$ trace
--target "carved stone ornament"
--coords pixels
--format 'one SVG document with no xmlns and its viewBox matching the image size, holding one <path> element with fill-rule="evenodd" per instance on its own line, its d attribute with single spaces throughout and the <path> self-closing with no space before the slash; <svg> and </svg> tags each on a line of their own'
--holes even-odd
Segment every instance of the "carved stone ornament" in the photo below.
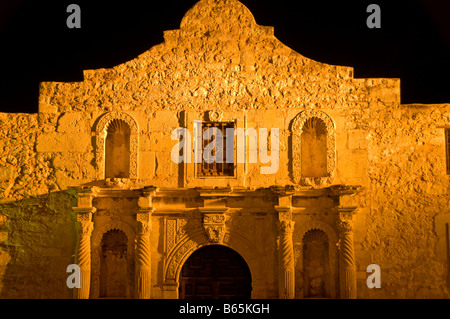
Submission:
<svg viewBox="0 0 450 319">
<path fill-rule="evenodd" d="M 150 232 L 152 224 L 151 223 L 150 214 L 148 213 L 138 213 L 137 215 L 136 213 L 136 218 L 137 234 L 142 235 L 146 235 Z"/>
<path fill-rule="evenodd" d="M 275 208 L 278 212 L 278 217 L 280 222 L 285 221 L 291 221 L 292 219 L 292 210 L 288 207 L 283 207 L 280 209 L 279 207 L 275 207 Z"/>
<path fill-rule="evenodd" d="M 80 232 L 83 236 L 91 236 L 92 232 L 94 228 L 94 223 L 92 222 L 81 222 L 80 225 L 81 225 Z"/>
<path fill-rule="evenodd" d="M 206 235 L 208 239 L 211 243 L 222 243 L 226 230 L 225 222 L 227 217 L 223 214 L 204 214 L 203 223 Z"/>
<path fill-rule="evenodd" d="M 225 234 L 226 228 L 225 230 L 225 225 L 212 224 L 210 225 L 204 225 L 205 231 L 209 241 L 212 243 L 221 243 L 223 240 Z"/>
<path fill-rule="evenodd" d="M 98 122 L 96 128 L 96 159 L 97 179 L 104 179 L 105 175 L 105 142 L 107 134 L 107 130 L 110 123 L 114 120 L 123 120 L 129 127 L 131 132 L 130 137 L 130 168 L 129 173 L 130 179 L 137 179 L 138 171 L 138 160 L 139 138 L 139 128 L 135 119 L 130 115 L 126 113 L 113 111 L 103 115 Z"/>
<path fill-rule="evenodd" d="M 222 214 L 205 214 L 203 220 L 205 224 L 210 223 L 217 223 L 224 224 L 226 219 L 226 216 Z"/>
<path fill-rule="evenodd" d="M 216 122 L 221 121 L 223 116 L 223 112 L 221 111 L 211 111 L 213 110 L 207 112 L 208 117 L 207 115 L 208 120 L 212 122 Z"/>
<path fill-rule="evenodd" d="M 150 222 L 146 222 L 138 221 L 137 224 L 137 233 L 140 235 L 144 235 L 149 233 L 150 231 Z"/>
<path fill-rule="evenodd" d="M 293 161 L 292 165 L 294 181 L 301 185 L 323 185 L 331 183 L 333 179 L 336 166 L 335 151 L 335 126 L 333 121 L 330 116 L 323 112 L 318 110 L 313 109 L 303 111 L 294 118 L 291 129 L 292 131 L 292 149 Z M 324 123 L 326 127 L 327 147 L 327 172 L 325 177 L 302 177 L 301 172 L 302 172 L 301 165 L 301 135 L 303 132 L 303 128 L 307 120 L 313 117 L 321 119 Z"/>
<path fill-rule="evenodd" d="M 90 222 L 92 219 L 92 213 L 77 213 L 77 221 L 81 223 L 86 222 Z"/>
<path fill-rule="evenodd" d="M 344 218 L 340 216 L 337 222 L 337 225 L 338 231 L 342 233 L 347 232 L 352 232 L 354 227 L 354 223 L 352 220 Z"/>
<path fill-rule="evenodd" d="M 128 188 L 130 184 L 130 179 L 128 178 L 107 178 L 105 182 L 107 187 L 116 188 Z"/>
<path fill-rule="evenodd" d="M 282 232 L 288 234 L 292 234 L 294 230 L 295 221 L 288 221 L 284 220 L 280 222 L 280 227 Z"/>
</svg>

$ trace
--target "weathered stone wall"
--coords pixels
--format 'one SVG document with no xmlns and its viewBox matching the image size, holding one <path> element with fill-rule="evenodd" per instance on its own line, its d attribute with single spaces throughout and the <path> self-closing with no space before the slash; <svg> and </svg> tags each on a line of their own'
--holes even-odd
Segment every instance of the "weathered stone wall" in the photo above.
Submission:
<svg viewBox="0 0 450 319">
<path fill-rule="evenodd" d="M 439 126 L 450 125 L 449 105 L 400 105 L 400 81 L 396 79 L 354 79 L 352 67 L 333 66 L 311 60 L 290 49 L 274 37 L 272 28 L 258 25 L 246 7 L 234 0 L 223 1 L 202 0 L 188 12 L 181 23 L 180 29 L 164 32 L 165 42 L 153 47 L 135 59 L 112 68 L 84 71 L 84 82 L 66 83 L 47 82 L 40 84 L 39 115 L 1 114 L 0 195 L 5 202 L 0 212 L 0 279 L 1 295 L 7 297 L 68 297 L 70 293 L 65 286 L 65 267 L 72 262 L 75 242 L 73 213 L 74 199 L 66 187 L 96 184 L 97 168 L 95 164 L 97 124 L 102 115 L 111 111 L 125 112 L 135 119 L 139 128 L 138 179 L 132 186 L 136 188 L 151 185 L 162 187 L 242 186 L 254 188 L 293 184 L 291 124 L 294 118 L 303 110 L 319 110 L 331 116 L 335 126 L 336 162 L 333 184 L 361 185 L 365 190 L 355 198 L 359 210 L 355 217 L 355 244 L 358 281 L 358 296 L 364 298 L 394 298 L 449 297 L 443 223 L 449 220 L 449 181 L 445 168 L 444 130 Z M 171 149 L 178 142 L 171 139 L 171 133 L 176 128 L 202 118 L 208 110 L 220 110 L 226 119 L 238 119 L 246 128 L 280 128 L 280 165 L 276 174 L 260 175 L 261 163 L 249 164 L 237 179 L 195 179 L 183 170 L 171 160 Z M 372 263 L 380 264 L 382 274 L 382 288 L 370 290 L 366 285 L 366 267 Z M 161 238 L 158 226 L 152 238 Z M 294 233 L 294 244 L 302 241 Z M 303 219 L 299 218 L 295 227 L 300 227 Z"/>
<path fill-rule="evenodd" d="M 449 208 L 449 178 L 446 174 L 445 153 L 444 125 L 450 126 L 449 105 L 402 105 L 397 109 L 386 109 L 372 113 L 377 120 L 372 122 L 366 136 L 369 147 L 368 159 L 369 175 L 371 183 L 366 196 L 371 208 L 366 218 L 367 233 L 360 247 L 370 255 L 367 260 L 380 265 L 383 273 L 382 277 L 384 289 L 369 292 L 366 297 L 413 298 L 436 298 L 449 297 L 448 283 L 446 283 L 446 274 L 449 261 L 444 248 L 445 234 L 441 229 L 444 219 L 448 224 Z M 361 292 L 368 291 L 361 288 Z"/>
<path fill-rule="evenodd" d="M 74 196 L 66 193 L 56 192 L 20 200 L 7 204 L 0 204 L 2 215 L 6 217 L 6 223 L 0 228 L 7 233 L 7 239 L 0 244 L 1 267 L 0 292 L 0 298 L 67 298 L 71 296 L 66 285 L 67 274 L 66 269 L 69 264 L 73 263 L 73 254 L 76 242 L 75 227 L 75 219 L 71 208 L 74 203 Z"/>
</svg>

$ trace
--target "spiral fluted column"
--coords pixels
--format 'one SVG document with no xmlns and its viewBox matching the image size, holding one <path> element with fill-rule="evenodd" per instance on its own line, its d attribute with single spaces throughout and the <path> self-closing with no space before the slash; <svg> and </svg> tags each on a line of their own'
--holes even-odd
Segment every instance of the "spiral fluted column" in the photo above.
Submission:
<svg viewBox="0 0 450 319">
<path fill-rule="evenodd" d="M 337 224 L 340 238 L 339 246 L 340 290 L 340 298 L 347 299 L 356 299 L 357 295 L 356 290 L 356 266 L 354 249 L 353 230 L 353 223 L 351 220 L 340 217 Z"/>
<path fill-rule="evenodd" d="M 294 227 L 295 221 L 280 221 L 280 232 L 279 255 L 279 265 L 281 266 L 281 270 L 279 284 L 279 297 L 282 299 L 293 299 L 295 295 L 295 266 L 294 261 L 293 238 L 292 238 Z"/>
<path fill-rule="evenodd" d="M 151 262 L 150 239 L 150 228 L 149 213 L 141 213 L 137 215 L 137 226 L 136 247 L 135 260 L 136 270 L 135 274 L 136 278 L 136 297 L 139 299 L 150 299 L 151 295 Z"/>
<path fill-rule="evenodd" d="M 138 210 L 136 214 L 136 226 L 137 230 L 136 235 L 135 260 L 135 297 L 139 299 L 151 299 L 151 294 L 152 283 L 151 280 L 151 244 L 150 240 L 151 224 L 151 215 L 153 211 L 152 204 L 152 198 L 158 190 L 158 188 L 151 186 L 143 188 L 142 195 L 138 200 Z"/>
<path fill-rule="evenodd" d="M 75 262 L 80 268 L 80 288 L 74 288 L 73 297 L 77 299 L 88 299 L 90 295 L 91 271 L 91 235 L 94 228 L 93 215 L 96 211 L 96 209 L 93 205 L 93 200 L 99 191 L 99 187 L 69 187 L 73 191 L 77 193 L 77 206 L 73 207 L 72 208 L 77 217 L 78 227 L 79 230 L 78 235 L 77 245 L 75 253 Z"/>
<path fill-rule="evenodd" d="M 74 288 L 74 298 L 79 299 L 89 299 L 90 290 L 91 272 L 91 236 L 93 229 L 94 224 L 91 220 L 91 213 L 85 213 L 79 215 L 79 220 L 81 225 L 79 233 L 79 239 L 76 251 L 75 259 L 75 263 L 80 267 L 80 288 Z"/>
</svg>

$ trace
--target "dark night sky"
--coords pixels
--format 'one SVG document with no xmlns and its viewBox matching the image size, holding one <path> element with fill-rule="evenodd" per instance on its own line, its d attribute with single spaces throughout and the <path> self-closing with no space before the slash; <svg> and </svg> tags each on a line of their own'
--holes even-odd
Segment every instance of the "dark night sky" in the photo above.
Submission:
<svg viewBox="0 0 450 319">
<path fill-rule="evenodd" d="M 450 0 L 357 0 L 353 1 L 253 0 L 241 0 L 252 12 L 258 24 L 274 26 L 276 37 L 300 54 L 320 62 L 354 67 L 356 77 L 386 77 L 401 78 L 402 103 L 450 103 Z M 118 2 L 92 0 L 26 1 L 0 0 L 0 59 L 1 63 L 0 112 L 38 112 L 38 87 L 40 81 L 82 81 L 82 69 L 90 69 L 110 67 L 132 59 L 162 41 L 164 30 L 177 29 L 186 11 L 197 2 L 196 0 L 162 1 L 157 5 L 152 0 L 142 1 L 129 0 Z M 66 25 L 66 8 L 71 2 L 81 6 L 81 29 L 69 29 Z M 381 29 L 370 29 L 365 25 L 368 14 L 365 9 L 371 2 L 381 6 Z"/>
</svg>

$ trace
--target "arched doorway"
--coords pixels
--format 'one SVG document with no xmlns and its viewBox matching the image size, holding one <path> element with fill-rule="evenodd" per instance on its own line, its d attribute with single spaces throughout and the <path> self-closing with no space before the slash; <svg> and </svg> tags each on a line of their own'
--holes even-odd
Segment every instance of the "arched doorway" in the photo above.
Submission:
<svg viewBox="0 0 450 319">
<path fill-rule="evenodd" d="M 183 266 L 180 274 L 179 299 L 250 299 L 251 295 L 251 273 L 244 259 L 235 251 L 225 246 L 219 245 L 208 245 L 197 250 L 187 259 Z"/>
</svg>

